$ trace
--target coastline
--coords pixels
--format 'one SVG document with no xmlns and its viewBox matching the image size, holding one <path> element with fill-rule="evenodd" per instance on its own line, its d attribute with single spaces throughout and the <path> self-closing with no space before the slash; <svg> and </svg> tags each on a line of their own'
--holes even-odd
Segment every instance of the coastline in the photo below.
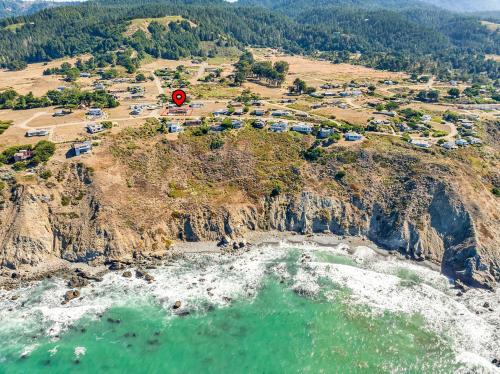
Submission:
<svg viewBox="0 0 500 374">
<path fill-rule="evenodd" d="M 69 279 L 76 274 L 93 281 L 99 281 L 107 272 L 123 270 L 123 265 L 113 269 L 109 265 L 115 263 L 137 268 L 153 268 L 166 261 L 173 262 L 179 256 L 198 254 L 231 253 L 235 251 L 241 251 L 241 249 L 233 249 L 230 242 L 225 246 L 221 246 L 219 241 L 176 241 L 163 257 L 143 257 L 134 261 L 120 261 L 104 263 L 88 262 L 71 262 L 58 257 L 34 266 L 24 265 L 14 270 L 0 269 L 0 289 L 15 289 L 32 282 L 55 277 L 63 279 Z M 286 243 L 298 245 L 315 245 L 321 247 L 330 247 L 345 244 L 349 246 L 348 252 L 352 252 L 355 248 L 361 246 L 368 247 L 381 256 L 394 256 L 404 261 L 406 257 L 397 251 L 384 249 L 364 237 L 356 236 L 345 236 L 329 234 L 299 234 L 295 232 L 281 231 L 252 231 L 243 239 L 244 249 L 258 248 Z M 440 272 L 440 265 L 427 261 L 416 261 L 406 258 L 406 260 L 428 268 L 432 270 Z"/>
</svg>

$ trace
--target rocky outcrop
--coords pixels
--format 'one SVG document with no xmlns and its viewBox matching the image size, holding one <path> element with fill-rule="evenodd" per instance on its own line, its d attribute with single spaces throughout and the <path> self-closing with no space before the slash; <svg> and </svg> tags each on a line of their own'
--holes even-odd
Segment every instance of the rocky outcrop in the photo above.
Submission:
<svg viewBox="0 0 500 374">
<path fill-rule="evenodd" d="M 488 210 L 478 205 L 478 201 L 491 201 L 490 196 L 484 196 L 479 192 L 469 198 L 460 192 L 460 186 L 437 178 L 430 177 L 399 184 L 397 188 L 374 183 L 362 193 L 352 190 L 347 194 L 323 194 L 305 191 L 295 195 L 279 195 L 248 204 L 192 205 L 182 213 L 159 217 L 148 229 L 139 228 L 122 217 L 120 210 L 110 205 L 91 175 L 80 166 L 74 166 L 66 175 L 57 190 L 41 184 L 13 186 L 9 198 L 0 214 L 2 225 L 0 233 L 1 250 L 0 255 L 1 266 L 13 269 L 22 264 L 38 265 L 52 258 L 61 258 L 73 262 L 83 262 L 91 264 L 130 262 L 135 258 L 160 258 L 168 252 L 171 240 L 197 241 L 202 240 L 236 240 L 255 230 L 274 230 L 304 233 L 331 233 L 339 235 L 362 235 L 388 250 L 396 250 L 415 260 L 427 260 L 440 265 L 444 273 L 469 285 L 480 287 L 494 287 L 500 279 L 500 256 L 499 209 L 497 205 Z M 70 281 L 71 287 L 80 287 L 81 280 Z M 68 205 L 61 205 L 61 196 L 67 196 Z M 147 277 L 146 281 L 153 282 L 152 277 Z"/>
</svg>

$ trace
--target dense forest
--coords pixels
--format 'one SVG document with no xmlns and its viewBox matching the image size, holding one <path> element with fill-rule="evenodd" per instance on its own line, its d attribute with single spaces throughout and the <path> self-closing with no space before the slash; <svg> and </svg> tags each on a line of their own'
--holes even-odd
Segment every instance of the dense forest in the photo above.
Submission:
<svg viewBox="0 0 500 374">
<path fill-rule="evenodd" d="M 0 66 L 12 69 L 21 69 L 28 63 L 91 52 L 96 57 L 129 49 L 137 50 L 138 60 L 147 55 L 175 59 L 190 56 L 203 56 L 207 53 L 201 47 L 201 41 L 210 41 L 219 46 L 263 46 L 279 48 L 291 53 L 319 54 L 335 62 L 348 61 L 387 70 L 435 73 L 444 78 L 478 76 L 482 73 L 496 80 L 499 76 L 500 63 L 484 59 L 484 54 L 500 54 L 500 34 L 483 27 L 476 17 L 456 14 L 409 0 L 358 0 L 342 1 L 343 6 L 338 6 L 340 0 L 320 0 L 313 3 L 305 0 L 246 0 L 232 5 L 221 0 L 158 1 L 105 0 L 43 10 L 35 14 L 0 21 Z M 126 31 L 131 19 L 155 17 L 178 15 L 189 21 L 173 22 L 167 25 L 151 21 L 146 32 L 139 30 L 129 36 Z M 385 6 L 393 10 L 381 9 Z"/>
</svg>

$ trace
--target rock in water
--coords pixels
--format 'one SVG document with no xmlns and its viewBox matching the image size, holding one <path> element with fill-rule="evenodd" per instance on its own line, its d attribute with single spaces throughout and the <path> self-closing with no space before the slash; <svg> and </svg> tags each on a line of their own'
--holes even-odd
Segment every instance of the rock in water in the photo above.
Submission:
<svg viewBox="0 0 500 374">
<path fill-rule="evenodd" d="M 149 283 L 153 282 L 155 280 L 154 277 L 149 274 L 145 274 L 144 279 Z"/>
<path fill-rule="evenodd" d="M 89 282 L 87 279 L 80 277 L 76 275 L 73 275 L 68 282 L 68 287 L 75 288 L 80 288 L 85 286 L 89 284 Z"/>
<path fill-rule="evenodd" d="M 132 277 L 132 272 L 130 271 L 125 271 L 122 275 L 123 277 L 128 278 Z"/>
<path fill-rule="evenodd" d="M 176 301 L 173 306 L 173 309 L 179 309 L 181 307 L 181 303 L 180 301 Z"/>
<path fill-rule="evenodd" d="M 78 290 L 69 290 L 65 293 L 64 298 L 63 304 L 64 302 L 64 304 L 74 299 L 79 297 L 80 295 L 80 291 Z"/>
</svg>

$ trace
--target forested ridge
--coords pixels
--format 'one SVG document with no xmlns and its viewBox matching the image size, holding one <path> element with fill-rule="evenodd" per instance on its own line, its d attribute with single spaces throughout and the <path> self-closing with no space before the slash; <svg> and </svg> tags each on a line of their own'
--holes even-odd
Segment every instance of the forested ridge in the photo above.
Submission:
<svg viewBox="0 0 500 374">
<path fill-rule="evenodd" d="M 383 69 L 438 73 L 441 77 L 485 73 L 495 80 L 499 75 L 499 63 L 484 59 L 484 54 L 500 54 L 500 34 L 481 25 L 477 17 L 456 14 L 410 1 L 381 0 L 375 1 L 351 0 L 348 5 L 339 6 L 339 0 L 321 0 L 313 3 L 305 0 L 251 1 L 230 4 L 220 0 L 200 1 L 156 1 L 106 0 L 42 10 L 35 14 L 0 21 L 0 66 L 14 69 L 21 68 L 27 63 L 43 61 L 84 53 L 101 54 L 130 47 L 137 51 L 140 57 L 145 54 L 174 59 L 191 56 L 202 56 L 207 53 L 201 49 L 200 41 L 211 41 L 221 46 L 260 46 L 280 48 L 292 53 L 321 53 L 325 57 L 337 62 L 349 61 Z M 148 28 L 148 35 L 140 29 L 130 36 L 124 32 L 132 19 L 161 17 L 178 14 L 193 24 L 186 21 L 164 25 L 153 21 Z M 5 28 L 17 24 L 23 25 L 13 30 Z M 392 10 L 381 9 L 392 4 Z M 350 57 L 360 54 L 354 61 Z"/>
</svg>

